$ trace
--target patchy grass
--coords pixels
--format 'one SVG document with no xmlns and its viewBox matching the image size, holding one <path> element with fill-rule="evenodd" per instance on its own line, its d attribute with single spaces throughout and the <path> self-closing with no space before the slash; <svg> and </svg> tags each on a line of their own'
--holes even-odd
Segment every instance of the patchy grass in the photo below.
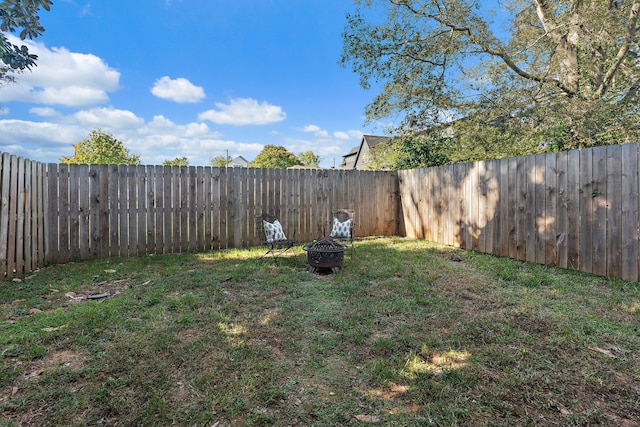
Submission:
<svg viewBox="0 0 640 427">
<path fill-rule="evenodd" d="M 636 425 L 640 424 L 640 286 L 630 283 L 447 248 L 420 241 L 388 238 L 362 240 L 339 274 L 322 276 L 306 272 L 304 251 L 275 265 L 256 249 L 95 261 L 48 267 L 19 282 L 0 282 L 0 406 L 3 426 L 155 425 L 218 426 L 361 425 L 378 424 L 392 426 L 431 425 Z M 105 298 L 87 299 L 105 293 Z"/>
</svg>

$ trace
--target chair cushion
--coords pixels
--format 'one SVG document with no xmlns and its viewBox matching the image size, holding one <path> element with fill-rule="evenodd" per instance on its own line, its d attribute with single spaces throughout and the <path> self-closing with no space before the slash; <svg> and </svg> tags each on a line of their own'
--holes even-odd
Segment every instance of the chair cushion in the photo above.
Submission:
<svg viewBox="0 0 640 427">
<path fill-rule="evenodd" d="M 335 216 L 333 222 L 332 230 L 329 237 L 340 238 L 351 238 L 351 232 L 350 234 L 351 224 L 351 218 L 341 223 Z"/>
<path fill-rule="evenodd" d="M 277 219 L 272 223 L 263 220 L 263 224 L 265 232 L 266 242 L 271 243 L 286 240 L 286 237 L 283 231 L 282 226 Z"/>
</svg>

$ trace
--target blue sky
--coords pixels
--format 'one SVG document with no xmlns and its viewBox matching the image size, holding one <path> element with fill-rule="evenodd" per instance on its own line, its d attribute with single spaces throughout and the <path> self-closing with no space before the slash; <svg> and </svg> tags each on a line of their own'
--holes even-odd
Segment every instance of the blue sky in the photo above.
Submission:
<svg viewBox="0 0 640 427">
<path fill-rule="evenodd" d="M 73 144 L 85 139 L 92 130 L 100 128 L 122 141 L 132 154 L 139 154 L 143 164 L 160 164 L 164 160 L 186 155 L 192 165 L 207 165 L 213 156 L 240 155 L 251 161 L 266 144 L 282 145 L 295 154 L 310 150 L 321 156 L 321 166 L 339 165 L 342 156 L 359 143 L 362 133 L 384 134 L 384 124 L 364 125 L 363 110 L 376 94 L 359 87 L 357 75 L 338 65 L 346 13 L 353 9 L 353 1 L 346 0 L 56 0 L 50 12 L 40 12 L 45 34 L 28 44 L 30 50 L 39 55 L 38 68 L 18 76 L 18 84 L 0 87 L 0 150 L 38 161 L 57 162 L 60 157 L 73 155 Z"/>
</svg>

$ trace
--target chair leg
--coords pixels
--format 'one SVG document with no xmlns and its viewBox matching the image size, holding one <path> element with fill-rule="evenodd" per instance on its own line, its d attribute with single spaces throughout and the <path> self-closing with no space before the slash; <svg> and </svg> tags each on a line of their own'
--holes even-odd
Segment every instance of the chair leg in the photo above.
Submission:
<svg viewBox="0 0 640 427">
<path fill-rule="evenodd" d="M 295 252 L 295 245 L 288 246 L 284 247 L 277 246 L 272 244 L 269 248 L 267 252 L 260 257 L 261 259 L 271 254 L 275 264 L 279 265 L 278 261 L 278 257 L 282 255 L 286 252 L 290 250 L 293 252 Z M 294 260 L 298 266 L 298 261 L 294 254 Z"/>
</svg>

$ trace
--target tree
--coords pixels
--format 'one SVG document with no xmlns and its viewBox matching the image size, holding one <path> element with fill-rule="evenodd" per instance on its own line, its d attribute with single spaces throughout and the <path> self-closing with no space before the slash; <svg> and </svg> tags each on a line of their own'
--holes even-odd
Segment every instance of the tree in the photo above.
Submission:
<svg viewBox="0 0 640 427">
<path fill-rule="evenodd" d="M 59 162 L 69 164 L 119 164 L 140 165 L 140 155 L 130 155 L 129 150 L 124 147 L 123 143 L 110 134 L 99 129 L 91 132 L 87 140 L 81 141 L 73 146 L 75 154 L 69 157 L 61 157 Z"/>
<path fill-rule="evenodd" d="M 254 168 L 286 168 L 297 165 L 301 165 L 301 163 L 295 155 L 282 146 L 266 145 L 261 152 L 257 155 L 255 159 L 249 163 L 249 167 Z"/>
<path fill-rule="evenodd" d="M 379 170 L 384 169 L 388 170 L 409 169 L 444 165 L 452 162 L 449 152 L 449 137 L 443 135 L 439 132 L 431 132 L 429 131 L 422 134 L 403 136 L 375 145 L 369 153 L 370 159 L 367 169 Z"/>
<path fill-rule="evenodd" d="M 475 0 L 359 0 L 360 7 L 356 13 L 347 16 L 341 63 L 359 74 L 362 85 L 367 89 L 373 81 L 382 83 L 381 91 L 367 107 L 365 113 L 369 121 L 399 116 L 398 134 L 414 133 L 456 118 L 465 118 L 479 127 L 505 130 L 518 139 L 512 141 L 516 148 L 526 151 L 536 144 L 540 150 L 571 148 L 637 140 L 640 135 L 639 102 L 640 76 L 638 37 L 637 31 L 640 0 L 506 0 L 495 4 L 503 5 L 501 10 L 489 11 Z M 370 7 L 386 4 L 384 19 L 376 21 L 378 14 L 368 13 Z M 464 128 L 459 130 L 454 139 L 462 137 Z"/>
<path fill-rule="evenodd" d="M 214 167 L 223 168 L 228 166 L 231 160 L 231 158 L 227 156 L 228 157 L 222 156 L 217 156 L 212 158 L 209 162 L 212 167 Z"/>
<path fill-rule="evenodd" d="M 320 163 L 320 156 L 315 154 L 311 150 L 299 153 L 296 157 L 300 163 L 304 166 L 312 168 L 318 168 Z"/>
<path fill-rule="evenodd" d="M 40 25 L 38 13 L 41 7 L 49 12 L 52 0 L 2 0 L 0 3 L 0 31 L 0 56 L 3 63 L 14 69 L 24 70 L 36 65 L 37 55 L 30 54 L 27 47 L 23 45 L 19 46 L 10 43 L 5 33 L 10 32 L 12 33 L 20 31 L 19 36 L 21 40 L 32 39 L 42 35 L 44 28 Z"/>
<path fill-rule="evenodd" d="M 164 166 L 177 166 L 181 167 L 188 166 L 189 164 L 189 160 L 184 156 L 180 157 L 177 157 L 173 159 L 164 160 L 163 163 Z"/>
<path fill-rule="evenodd" d="M 1 87 L 7 84 L 15 83 L 16 80 L 15 75 L 19 70 L 15 70 L 7 66 L 0 64 L 0 87 Z"/>
</svg>

